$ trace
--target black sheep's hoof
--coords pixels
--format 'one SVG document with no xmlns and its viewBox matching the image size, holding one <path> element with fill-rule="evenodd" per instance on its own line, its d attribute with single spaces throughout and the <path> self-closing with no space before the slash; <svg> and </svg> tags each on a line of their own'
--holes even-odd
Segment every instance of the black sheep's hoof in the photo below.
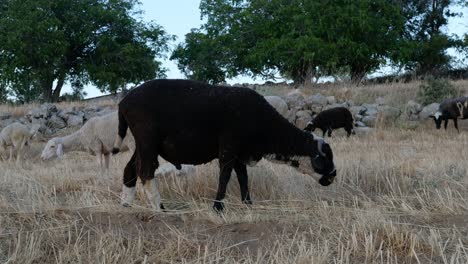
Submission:
<svg viewBox="0 0 468 264">
<path fill-rule="evenodd" d="M 116 148 L 113 148 L 112 151 L 113 156 L 114 155 L 120 152 L 120 149 Z"/>
<path fill-rule="evenodd" d="M 216 201 L 215 203 L 214 201 L 213 209 L 218 213 L 219 213 L 223 212 L 224 208 L 224 206 L 222 202 Z"/>
<path fill-rule="evenodd" d="M 163 212 L 167 212 L 163 204 L 161 202 L 160 207 L 160 208 Z"/>
<path fill-rule="evenodd" d="M 253 204 L 251 200 L 249 199 L 245 200 L 242 202 L 247 205 L 252 205 Z"/>
<path fill-rule="evenodd" d="M 126 203 L 122 203 L 122 206 L 125 207 L 131 207 L 131 205 L 130 204 L 125 202 Z"/>
</svg>

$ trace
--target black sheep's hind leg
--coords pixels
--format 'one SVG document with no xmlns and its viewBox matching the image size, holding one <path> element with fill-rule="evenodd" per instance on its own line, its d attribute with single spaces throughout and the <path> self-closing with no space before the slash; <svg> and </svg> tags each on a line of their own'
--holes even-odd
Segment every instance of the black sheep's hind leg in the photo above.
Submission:
<svg viewBox="0 0 468 264">
<path fill-rule="evenodd" d="M 331 137 L 332 135 L 332 130 L 330 127 L 328 130 L 328 137 Z"/>
<path fill-rule="evenodd" d="M 234 169 L 236 173 L 240 188 L 241 194 L 241 199 L 244 204 L 251 205 L 252 203 L 250 196 L 248 185 L 248 176 L 247 172 L 246 165 L 238 161 L 237 161 L 234 167 Z"/>
<path fill-rule="evenodd" d="M 461 131 L 459 131 L 457 119 L 455 117 L 454 121 L 454 125 L 458 132 L 458 133 Z"/>
<path fill-rule="evenodd" d="M 226 159 L 226 156 L 224 159 L 220 159 L 219 162 L 220 170 L 220 174 L 218 188 L 216 197 L 213 206 L 214 210 L 218 212 L 222 212 L 224 208 L 224 205 L 223 200 L 225 197 L 228 182 L 229 182 L 231 175 L 231 174 L 233 167 L 233 159 Z"/>
<path fill-rule="evenodd" d="M 136 153 L 134 153 L 124 169 L 123 184 L 121 198 L 121 205 L 125 207 L 130 207 L 132 204 L 134 200 L 136 192 L 136 185 L 137 181 L 136 168 L 135 162 L 136 158 Z"/>
</svg>

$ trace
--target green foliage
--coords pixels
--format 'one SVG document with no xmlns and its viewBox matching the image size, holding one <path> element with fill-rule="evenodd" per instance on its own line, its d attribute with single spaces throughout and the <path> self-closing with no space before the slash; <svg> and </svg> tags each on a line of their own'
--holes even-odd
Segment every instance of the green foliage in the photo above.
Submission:
<svg viewBox="0 0 468 264">
<path fill-rule="evenodd" d="M 188 78 L 202 81 L 213 84 L 224 82 L 227 74 L 223 69 L 223 66 L 228 55 L 223 54 L 223 46 L 215 39 L 210 38 L 205 34 L 201 33 L 197 30 L 192 30 L 190 33 L 186 34 L 185 43 L 179 44 L 173 52 L 170 58 L 172 60 L 177 60 L 179 70 L 185 74 Z"/>
<path fill-rule="evenodd" d="M 228 77 L 240 74 L 270 78 L 278 71 L 282 75 L 300 83 L 309 82 L 314 77 L 348 69 L 354 79 L 360 79 L 368 72 L 377 68 L 392 49 L 396 49 L 398 37 L 403 29 L 404 20 L 398 7 L 383 0 L 362 0 L 350 1 L 346 0 L 324 1 L 300 0 L 259 0 L 241 1 L 219 0 L 202 0 L 200 6 L 202 15 L 208 19 L 201 29 L 188 34 L 184 44 L 179 45 L 172 57 L 178 61 L 179 66 L 190 77 L 198 77 L 197 73 L 203 72 L 203 76 L 210 75 Z"/>
<path fill-rule="evenodd" d="M 435 73 L 448 68 L 450 63 L 453 59 L 446 51 L 450 48 L 458 48 L 463 45 L 463 41 L 455 36 L 450 36 L 442 30 L 448 23 L 450 17 L 461 15 L 451 11 L 455 6 L 463 4 L 461 1 L 453 0 L 403 0 L 401 6 L 401 11 L 404 15 L 406 19 L 404 34 L 402 36 L 401 45 L 391 57 L 396 62 L 404 66 L 407 70 L 415 72 L 420 75 Z"/>
<path fill-rule="evenodd" d="M 430 77 L 424 82 L 426 83 L 421 84 L 419 88 L 418 93 L 419 102 L 425 105 L 430 104 L 435 102 L 439 102 L 445 99 L 456 97 L 460 95 L 460 91 L 455 88 L 447 79 L 437 79 Z"/>
<path fill-rule="evenodd" d="M 92 83 L 103 91 L 114 92 L 127 84 L 136 83 L 153 78 L 162 73 L 161 62 L 157 61 L 168 49 L 167 44 L 173 37 L 166 34 L 162 28 L 155 24 L 146 24 L 138 17 L 138 0 L 79 0 L 75 1 L 63 0 L 2 0 L 0 8 L 0 78 L 8 83 L 15 96 L 24 96 L 24 100 L 30 100 L 31 96 L 22 94 L 28 91 L 41 94 L 41 99 L 47 101 L 57 101 L 64 82 L 78 80 L 85 84 Z M 17 89 L 18 83 L 21 89 Z"/>
</svg>

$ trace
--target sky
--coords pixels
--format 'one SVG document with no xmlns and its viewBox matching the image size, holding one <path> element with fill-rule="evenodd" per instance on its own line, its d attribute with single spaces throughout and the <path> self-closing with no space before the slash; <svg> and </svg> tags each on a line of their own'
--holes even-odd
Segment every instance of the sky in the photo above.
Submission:
<svg viewBox="0 0 468 264">
<path fill-rule="evenodd" d="M 175 42 L 171 43 L 171 48 L 174 48 L 178 43 L 183 41 L 186 33 L 189 33 L 192 28 L 199 28 L 203 21 L 201 20 L 199 7 L 200 1 L 196 0 L 141 0 L 141 8 L 144 13 L 142 18 L 146 21 L 154 21 L 165 29 L 169 34 L 176 35 L 177 38 Z M 449 33 L 453 34 L 462 35 L 468 31 L 468 8 L 455 11 L 464 13 L 465 17 L 457 17 L 450 20 L 447 29 Z M 167 59 L 163 61 L 163 66 L 168 69 L 167 74 L 167 78 L 186 78 L 178 69 L 175 63 Z M 247 77 L 240 77 L 228 80 L 228 83 L 242 83 L 246 82 L 253 83 L 262 83 L 265 81 L 260 79 L 253 80 Z M 96 87 L 88 86 L 84 90 L 88 93 L 87 98 L 103 95 Z M 61 92 L 69 92 L 71 89 L 67 84 Z"/>
</svg>

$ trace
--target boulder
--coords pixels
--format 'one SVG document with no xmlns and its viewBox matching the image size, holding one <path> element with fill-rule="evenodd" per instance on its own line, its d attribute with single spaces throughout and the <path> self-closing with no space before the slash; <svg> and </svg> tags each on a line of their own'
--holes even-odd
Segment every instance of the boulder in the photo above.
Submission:
<svg viewBox="0 0 468 264">
<path fill-rule="evenodd" d="M 78 127 L 83 125 L 84 121 L 84 115 L 68 115 L 67 122 L 67 126 L 70 127 Z"/>
<path fill-rule="evenodd" d="M 295 122 L 296 126 L 302 129 L 306 127 L 307 123 L 311 121 L 312 120 L 311 111 L 307 110 L 303 110 L 296 112 L 296 118 Z"/>
<path fill-rule="evenodd" d="M 384 106 L 379 106 L 378 109 L 380 116 L 385 120 L 389 120 L 393 121 L 397 119 L 400 116 L 401 112 L 399 108 L 394 107 L 386 105 L 382 105 Z"/>
<path fill-rule="evenodd" d="M 11 118 L 12 114 L 10 113 L 0 113 L 0 120 L 6 120 Z"/>
<path fill-rule="evenodd" d="M 305 100 L 306 106 L 310 109 L 314 106 L 321 106 L 322 108 L 326 106 L 328 104 L 328 100 L 327 97 L 324 96 L 319 93 L 314 95 L 313 95 L 306 98 Z"/>
<path fill-rule="evenodd" d="M 355 116 L 358 115 L 362 115 L 366 112 L 366 108 L 362 106 L 351 106 L 349 109 L 351 113 Z"/>
<path fill-rule="evenodd" d="M 60 117 L 54 114 L 48 119 L 46 124 L 47 126 L 48 127 L 54 130 L 65 128 L 67 125 L 67 123 Z"/>
<path fill-rule="evenodd" d="M 422 108 L 422 109 L 419 114 L 419 119 L 422 120 L 429 118 L 429 116 L 434 114 L 434 113 L 438 111 L 439 107 L 439 104 L 437 103 L 433 103 L 431 104 L 426 106 Z"/>
<path fill-rule="evenodd" d="M 335 97 L 333 96 L 327 96 L 326 98 L 327 100 L 327 104 L 332 105 L 337 103 L 335 102 L 337 102 Z"/>
<path fill-rule="evenodd" d="M 366 108 L 364 109 L 366 110 L 362 113 L 361 114 L 369 116 L 374 116 L 378 114 L 378 105 L 376 104 L 369 104 L 365 103 L 367 104 L 362 104 L 362 107 Z"/>
<path fill-rule="evenodd" d="M 48 103 L 45 103 L 38 107 L 30 110 L 26 115 L 32 122 L 32 118 L 37 118 L 35 119 L 42 118 L 48 118 L 53 114 L 51 113 L 55 113 L 58 111 L 56 106 L 52 104 Z"/>
<path fill-rule="evenodd" d="M 355 123 L 355 127 L 366 127 L 366 126 L 363 122 L 359 121 L 356 121 Z"/>
<path fill-rule="evenodd" d="M 412 100 L 409 101 L 408 101 L 405 107 L 405 113 L 408 115 L 418 115 L 422 110 L 422 105 Z"/>
<path fill-rule="evenodd" d="M 379 97 L 375 99 L 375 103 L 378 105 L 382 105 L 386 104 L 386 102 L 385 98 L 381 97 Z"/>
<path fill-rule="evenodd" d="M 290 109 L 303 109 L 305 105 L 305 103 L 304 96 L 297 90 L 288 94 L 285 98 L 285 100 L 288 105 Z"/>
<path fill-rule="evenodd" d="M 376 115 L 372 115 L 370 116 L 366 116 L 362 118 L 362 122 L 367 126 L 373 127 L 374 126 L 375 126 L 377 119 Z"/>
</svg>

